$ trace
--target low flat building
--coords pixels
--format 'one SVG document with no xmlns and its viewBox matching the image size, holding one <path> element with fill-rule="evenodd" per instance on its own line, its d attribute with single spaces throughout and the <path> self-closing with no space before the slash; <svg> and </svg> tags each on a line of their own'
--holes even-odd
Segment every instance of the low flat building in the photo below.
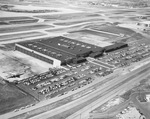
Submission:
<svg viewBox="0 0 150 119">
<path fill-rule="evenodd" d="M 72 55 L 76 57 L 85 57 L 89 56 L 89 54 L 93 53 L 91 52 L 103 51 L 103 48 L 93 45 L 79 41 L 72 39 L 61 36 L 58 37 L 50 38 L 43 40 L 42 40 L 38 42 L 54 49 L 59 50 L 65 53 Z"/>
<path fill-rule="evenodd" d="M 30 42 L 25 42 L 17 43 L 15 49 L 19 51 L 24 53 L 41 60 L 49 63 L 53 65 L 54 66 L 59 66 L 72 63 L 79 63 L 87 60 L 84 58 L 87 57 L 91 54 L 93 53 L 97 53 L 91 56 L 95 57 L 100 56 L 103 52 L 103 48 L 93 45 L 85 43 L 71 39 L 62 36 L 58 36 L 60 37 L 48 38 L 42 39 L 35 42 L 34 41 Z M 101 54 L 96 54 L 99 53 Z"/>
<path fill-rule="evenodd" d="M 103 52 L 96 52 L 92 53 L 88 56 L 94 58 L 95 58 L 99 57 L 103 55 Z"/>
<path fill-rule="evenodd" d="M 122 43 L 115 43 L 115 44 L 108 46 L 104 47 L 104 51 L 106 52 L 110 52 L 116 50 L 123 48 L 128 47 L 128 44 Z"/>
<path fill-rule="evenodd" d="M 49 63 L 53 65 L 54 66 L 59 66 L 65 64 L 69 62 L 73 59 L 73 56 L 69 54 L 67 54 L 58 50 L 52 48 L 41 44 L 37 42 L 24 42 L 22 43 L 17 43 L 15 49 L 16 50 L 17 50 L 31 56 L 41 60 Z"/>
</svg>

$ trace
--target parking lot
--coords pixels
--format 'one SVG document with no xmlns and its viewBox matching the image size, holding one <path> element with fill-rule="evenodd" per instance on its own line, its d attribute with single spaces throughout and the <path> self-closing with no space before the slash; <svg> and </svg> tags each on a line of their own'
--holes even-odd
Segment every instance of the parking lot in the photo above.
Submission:
<svg viewBox="0 0 150 119">
<path fill-rule="evenodd" d="M 137 43 L 133 44 L 134 45 L 127 47 L 129 48 L 123 48 L 125 49 L 115 51 L 108 54 L 103 57 L 97 59 L 108 64 L 113 65 L 117 67 L 123 67 L 128 66 L 132 63 L 140 61 L 150 56 L 150 44 L 142 43 L 138 44 L 140 43 Z"/>
<path fill-rule="evenodd" d="M 36 98 L 38 100 L 42 100 L 52 98 L 56 96 L 60 96 L 66 94 L 70 91 L 73 91 L 78 89 L 91 83 L 92 83 L 95 78 L 95 76 L 98 77 L 103 77 L 112 73 L 113 73 L 113 70 L 109 68 L 101 66 L 91 62 L 83 62 L 85 63 L 78 64 L 74 64 L 66 66 L 65 68 L 67 68 L 70 70 L 60 69 L 59 69 L 43 73 L 43 74 L 33 76 L 23 80 L 20 82 L 18 82 L 17 87 L 18 87 Z"/>
</svg>

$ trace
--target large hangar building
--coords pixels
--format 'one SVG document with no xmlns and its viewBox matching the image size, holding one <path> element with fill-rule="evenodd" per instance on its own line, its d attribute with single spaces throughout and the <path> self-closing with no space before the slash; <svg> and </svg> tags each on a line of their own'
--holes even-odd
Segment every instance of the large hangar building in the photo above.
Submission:
<svg viewBox="0 0 150 119">
<path fill-rule="evenodd" d="M 41 60 L 49 63 L 53 65 L 54 66 L 58 66 L 71 63 L 76 63 L 81 61 L 85 61 L 84 58 L 85 57 L 86 57 L 93 53 L 98 52 L 102 53 L 103 52 L 103 48 L 99 47 L 89 44 L 78 41 L 60 36 L 60 37 L 49 38 L 43 39 L 39 41 L 34 42 L 34 41 L 25 42 L 17 43 L 15 49 L 16 50 L 17 50 L 24 53 Z"/>
<path fill-rule="evenodd" d="M 61 50 L 61 51 L 74 56 L 77 57 L 85 57 L 89 56 L 89 54 L 93 52 L 101 51 L 104 49 L 102 48 L 94 45 L 88 44 L 83 42 L 68 38 L 61 36 L 57 37 L 56 37 L 49 39 L 47 39 L 39 41 L 39 43 L 46 45 L 49 47 L 50 47 L 57 50 Z"/>
<path fill-rule="evenodd" d="M 103 52 L 109 52 L 122 48 L 127 47 L 128 45 L 124 43 L 118 43 L 102 48 L 98 46 L 93 45 L 79 41 L 61 36 L 58 37 L 50 38 L 43 39 L 38 41 L 26 42 L 17 43 L 15 49 L 19 51 L 34 57 L 41 60 L 49 63 L 53 65 L 54 66 L 59 66 L 72 63 L 80 63 L 86 61 L 86 58 L 84 57 L 91 57 L 95 58 L 99 57 L 103 55 Z"/>
<path fill-rule="evenodd" d="M 17 43 L 15 49 L 26 54 L 41 60 L 51 64 L 55 66 L 59 66 L 65 64 L 67 61 L 72 60 L 73 56 L 72 58 L 72 55 L 67 54 L 57 50 L 51 48 L 43 45 L 37 42 L 25 42 L 23 43 Z"/>
<path fill-rule="evenodd" d="M 128 47 L 128 44 L 124 43 L 115 43 L 115 44 L 108 46 L 104 47 L 104 51 L 106 52 L 110 52 L 123 48 Z"/>
</svg>

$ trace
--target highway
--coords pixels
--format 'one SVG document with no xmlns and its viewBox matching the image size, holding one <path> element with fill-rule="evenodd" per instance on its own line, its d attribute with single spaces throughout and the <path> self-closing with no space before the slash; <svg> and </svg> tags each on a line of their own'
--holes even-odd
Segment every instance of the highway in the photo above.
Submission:
<svg viewBox="0 0 150 119">
<path fill-rule="evenodd" d="M 92 103 L 86 106 L 82 109 L 78 111 L 72 115 L 65 119 L 87 119 L 89 116 L 89 112 L 93 111 L 91 110 L 94 109 L 103 104 L 117 95 L 121 95 L 124 91 L 125 89 L 126 91 L 132 89 L 132 86 L 130 85 L 133 85 L 140 81 L 141 80 L 147 77 L 149 72 L 150 72 L 150 70 L 148 70 L 144 73 L 143 73 L 140 75 L 136 77 L 131 80 L 129 79 L 128 81 L 128 79 L 123 82 L 122 82 L 118 84 L 112 88 L 111 88 L 107 91 L 103 93 L 102 94 L 102 98 L 100 98 Z M 144 74 L 147 73 L 147 75 Z"/>
<path fill-rule="evenodd" d="M 111 81 L 113 82 L 108 82 L 110 83 L 104 85 L 100 88 L 92 93 L 88 95 L 78 99 L 72 102 L 55 109 L 41 114 L 31 118 L 32 119 L 38 119 L 42 118 L 45 119 L 49 117 L 52 117 L 48 119 L 53 119 L 53 115 L 56 119 L 55 115 L 59 114 L 60 115 L 65 111 L 67 111 L 74 110 L 74 112 L 75 112 L 74 107 L 81 106 L 81 105 L 83 106 L 82 108 L 72 115 L 67 118 L 68 119 L 79 119 L 79 117 L 81 117 L 87 119 L 88 113 L 93 109 L 104 103 L 108 100 L 117 95 L 121 94 L 124 90 L 128 90 L 130 88 L 128 87 L 132 88 L 131 85 L 133 85 L 135 84 L 146 77 L 148 74 L 148 73 L 150 70 L 150 66 L 149 65 L 145 66 L 132 72 L 127 76 L 122 76 L 114 79 L 118 79 L 116 80 Z M 84 104 L 85 103 L 84 107 L 82 104 Z M 97 103 L 100 102 L 102 103 Z M 85 105 L 88 104 L 90 105 Z M 146 73 L 147 75 L 145 75 Z"/>
</svg>

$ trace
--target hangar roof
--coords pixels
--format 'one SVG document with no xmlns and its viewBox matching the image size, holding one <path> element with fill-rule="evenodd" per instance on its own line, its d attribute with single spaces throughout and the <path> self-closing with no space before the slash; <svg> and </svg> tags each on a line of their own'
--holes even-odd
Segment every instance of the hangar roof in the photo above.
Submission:
<svg viewBox="0 0 150 119">
<path fill-rule="evenodd" d="M 24 42 L 22 43 L 18 43 L 18 44 L 34 51 L 35 51 L 39 52 L 48 56 L 50 56 L 54 58 L 62 61 L 73 58 L 73 56 L 69 54 L 67 54 L 58 50 L 52 48 L 44 45 L 37 42 Z"/>
<path fill-rule="evenodd" d="M 102 48 L 97 46 L 81 42 L 82 41 L 76 41 L 78 40 L 71 39 L 61 36 L 57 37 L 56 37 L 43 40 L 37 41 L 41 44 L 45 45 L 49 47 L 51 47 L 57 50 L 61 50 L 61 51 L 75 56 L 79 56 L 89 52 L 102 51 Z"/>
</svg>

